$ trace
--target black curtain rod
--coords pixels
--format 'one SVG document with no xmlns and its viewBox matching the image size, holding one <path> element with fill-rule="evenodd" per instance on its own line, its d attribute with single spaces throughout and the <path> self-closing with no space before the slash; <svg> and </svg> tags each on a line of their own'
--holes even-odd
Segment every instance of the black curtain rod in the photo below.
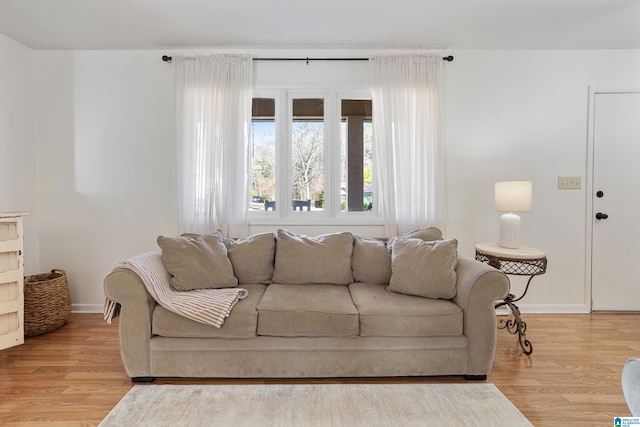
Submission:
<svg viewBox="0 0 640 427">
<path fill-rule="evenodd" d="M 261 58 L 253 58 L 254 61 L 306 61 L 307 65 L 311 61 L 368 61 L 370 58 L 308 58 L 310 57 L 302 58 Z M 441 58 L 445 61 L 452 62 L 455 58 L 451 55 Z M 162 60 L 166 62 L 171 62 L 172 58 L 171 56 L 163 55 Z"/>
</svg>

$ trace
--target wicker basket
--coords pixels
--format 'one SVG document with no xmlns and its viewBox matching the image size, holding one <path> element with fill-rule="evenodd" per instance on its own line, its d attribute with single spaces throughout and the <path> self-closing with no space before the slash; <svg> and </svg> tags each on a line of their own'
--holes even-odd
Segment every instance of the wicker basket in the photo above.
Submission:
<svg viewBox="0 0 640 427">
<path fill-rule="evenodd" d="M 24 336 L 34 336 L 44 334 L 55 330 L 64 325 L 71 311 L 71 301 L 65 271 L 60 268 L 55 268 L 49 273 L 27 276 L 24 280 Z"/>
</svg>

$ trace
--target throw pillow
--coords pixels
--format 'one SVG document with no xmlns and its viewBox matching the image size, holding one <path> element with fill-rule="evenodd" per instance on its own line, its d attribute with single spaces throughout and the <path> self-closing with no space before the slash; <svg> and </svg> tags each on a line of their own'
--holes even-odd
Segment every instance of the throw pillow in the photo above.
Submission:
<svg viewBox="0 0 640 427">
<path fill-rule="evenodd" d="M 351 260 L 353 249 L 353 235 L 347 232 L 328 234 L 312 237 L 280 229 L 278 233 L 273 278 L 273 283 L 288 284 L 325 283 L 346 285 L 354 282 L 351 267 Z"/>
<path fill-rule="evenodd" d="M 372 284 L 388 284 L 392 274 L 391 267 L 391 253 L 387 248 L 384 240 L 354 236 L 354 245 L 352 261 L 353 277 L 356 282 L 362 282 Z"/>
<path fill-rule="evenodd" d="M 197 289 L 236 287 L 239 281 L 234 277 L 232 264 L 227 255 L 227 250 L 224 244 L 220 233 L 215 232 L 195 237 L 184 236 L 176 237 L 170 237 L 158 236 L 157 242 L 162 251 L 162 259 L 168 271 L 172 277 L 170 283 L 172 288 L 177 291 L 186 291 Z"/>
<path fill-rule="evenodd" d="M 416 238 L 427 241 L 442 240 L 443 236 L 441 230 L 435 227 L 430 227 L 425 229 L 421 229 L 406 233 L 397 237 L 407 239 L 412 238 Z"/>
<path fill-rule="evenodd" d="M 406 239 L 415 238 L 427 241 L 442 240 L 443 236 L 441 230 L 435 227 L 430 227 L 425 229 L 421 229 L 410 232 L 397 236 L 391 237 L 387 243 L 387 246 L 390 248 L 392 244 L 395 239 Z"/>
<path fill-rule="evenodd" d="M 227 238 L 223 239 L 228 251 L 228 256 L 233 267 L 233 271 L 240 284 L 255 283 L 270 284 L 273 275 L 275 248 L 275 237 L 273 233 L 267 232 L 253 235 L 243 238 L 233 239 Z"/>
<path fill-rule="evenodd" d="M 185 233 L 181 234 L 181 237 L 186 237 L 194 239 L 196 239 L 204 235 L 215 235 L 221 237 L 219 238 L 223 238 L 223 233 L 219 230 L 214 230 L 216 231 L 212 231 L 205 234 L 191 233 Z"/>
<path fill-rule="evenodd" d="M 388 289 L 394 292 L 411 295 L 432 298 L 452 299 L 456 294 L 457 275 L 456 271 L 457 261 L 457 240 L 453 239 L 430 241 L 424 241 L 420 239 L 395 239 L 392 243 L 392 274 Z"/>
</svg>

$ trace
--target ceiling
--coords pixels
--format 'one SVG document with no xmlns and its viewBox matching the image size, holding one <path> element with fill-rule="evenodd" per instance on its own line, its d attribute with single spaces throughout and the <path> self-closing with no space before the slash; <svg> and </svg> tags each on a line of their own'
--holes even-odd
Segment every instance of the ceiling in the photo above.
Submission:
<svg viewBox="0 0 640 427">
<path fill-rule="evenodd" d="M 218 48 L 340 48 L 373 49 L 407 48 L 494 49 L 640 49 L 640 0 L 300 0 L 0 0 L 0 33 L 35 50 L 100 50 Z"/>
</svg>

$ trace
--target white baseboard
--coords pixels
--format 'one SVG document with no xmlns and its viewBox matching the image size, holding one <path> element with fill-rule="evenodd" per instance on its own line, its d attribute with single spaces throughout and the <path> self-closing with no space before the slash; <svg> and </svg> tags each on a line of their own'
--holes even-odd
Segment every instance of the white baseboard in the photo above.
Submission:
<svg viewBox="0 0 640 427">
<path fill-rule="evenodd" d="M 72 307 L 71 312 L 74 313 L 103 313 L 104 306 L 101 304 L 72 304 Z"/>
<path fill-rule="evenodd" d="M 589 306 L 582 304 L 517 304 L 522 314 L 530 313 L 531 314 L 583 314 L 592 312 L 591 311 Z"/>
</svg>

